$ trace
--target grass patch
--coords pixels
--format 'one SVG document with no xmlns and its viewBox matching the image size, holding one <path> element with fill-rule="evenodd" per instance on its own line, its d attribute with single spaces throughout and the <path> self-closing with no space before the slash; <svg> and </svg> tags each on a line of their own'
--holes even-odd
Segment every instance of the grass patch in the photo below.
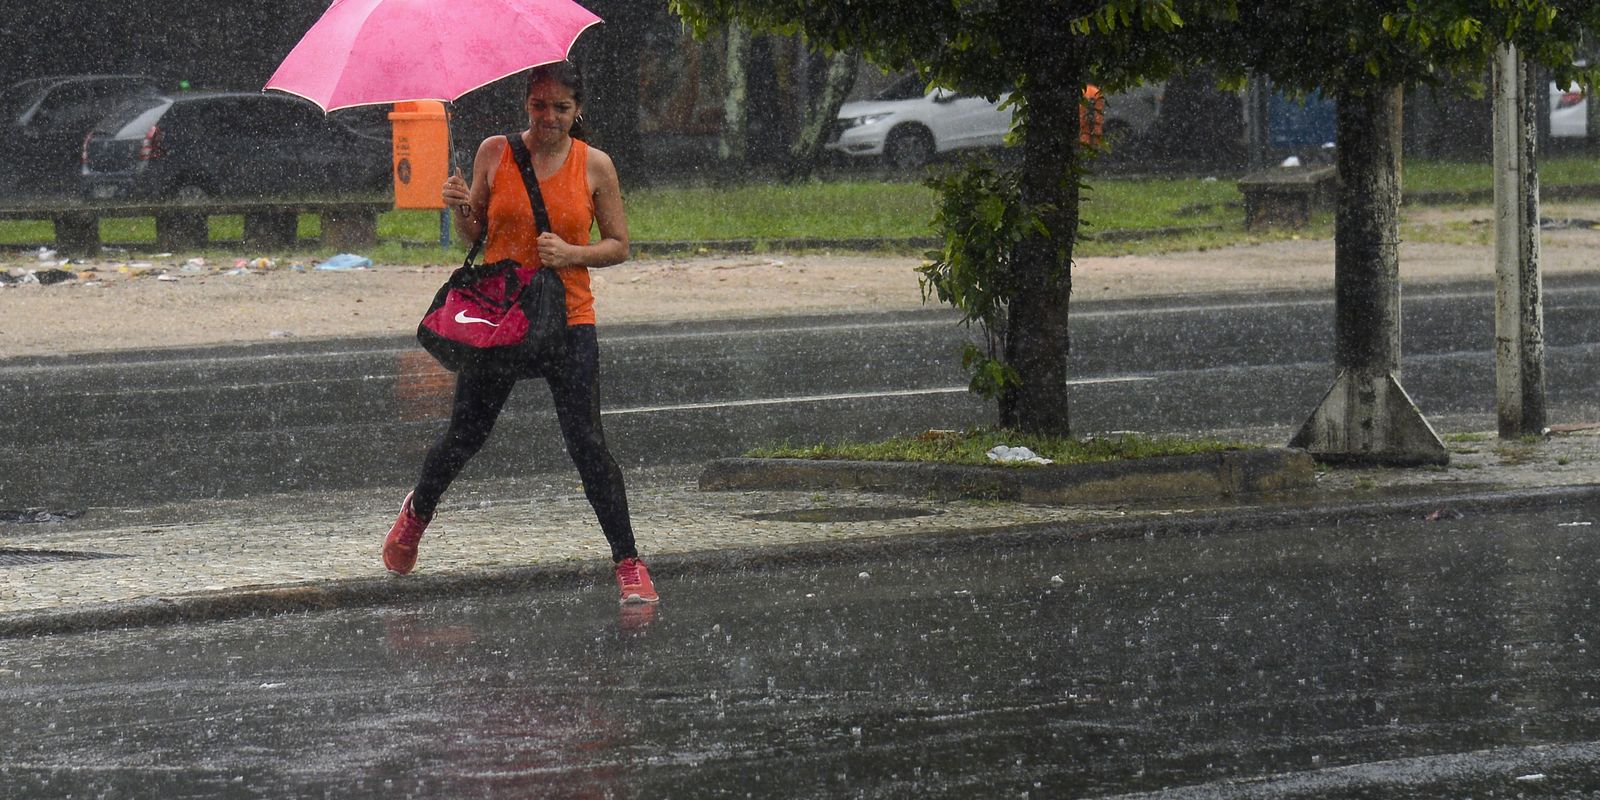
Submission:
<svg viewBox="0 0 1600 800">
<path fill-rule="evenodd" d="M 1406 161 L 1403 170 L 1403 184 L 1405 192 L 1439 192 L 1462 193 L 1492 189 L 1492 164 L 1486 159 L 1480 162 Z M 1586 185 L 1600 184 L 1600 162 L 1592 158 L 1567 156 L 1540 160 L 1538 165 L 1541 186 Z"/>
<path fill-rule="evenodd" d="M 643 187 L 627 192 L 630 234 L 636 242 L 714 242 L 732 239 L 778 240 L 785 239 L 880 239 L 896 242 L 932 237 L 931 219 L 938 199 L 934 191 L 918 182 L 859 179 L 814 180 L 796 184 L 764 183 Z M 1306 228 L 1245 232 L 1241 197 L 1234 177 L 1148 177 L 1091 176 L 1081 199 L 1082 234 L 1075 252 L 1079 256 L 1150 255 L 1296 238 L 1328 239 L 1333 233 L 1332 212 L 1317 214 Z M 391 210 L 378 217 L 379 246 L 362 252 L 383 263 L 412 264 L 454 263 L 466 248 L 459 240 L 448 249 L 439 249 L 439 214 L 431 210 Z M 1407 192 L 1472 192 L 1490 188 L 1491 164 L 1429 161 L 1407 161 L 1403 178 Z M 1487 244 L 1493 225 L 1467 220 L 1436 223 L 1402 223 L 1406 241 Z M 1600 159 L 1565 157 L 1540 161 L 1542 185 L 1600 185 Z M 156 240 L 153 218 L 107 219 L 101 221 L 101 240 L 150 248 Z M 47 221 L 0 221 L 0 248 L 52 241 L 54 227 Z M 264 255 L 236 251 L 243 225 L 241 216 L 212 217 L 211 240 L 234 256 Z M 320 232 L 316 215 L 304 215 L 298 230 L 302 237 L 317 237 Z M 325 254 L 307 246 L 294 255 L 307 261 Z M 919 254 L 922 248 L 890 244 L 887 251 Z M 1105 238 L 1111 232 L 1148 231 L 1148 236 Z"/>
<path fill-rule="evenodd" d="M 1500 464 L 1506 466 L 1518 466 L 1530 463 L 1537 457 L 1537 449 L 1530 444 L 1525 442 L 1507 444 L 1495 449 L 1495 454 L 1501 459 Z"/>
<path fill-rule="evenodd" d="M 709 242 L 732 239 L 914 239 L 934 236 L 930 223 L 938 200 L 934 191 L 920 183 L 846 180 L 782 184 L 658 187 L 641 188 L 626 194 L 631 237 L 634 241 Z M 1220 244 L 1219 237 L 1243 236 L 1238 191 L 1231 180 L 1097 178 L 1083 199 L 1084 232 L 1232 226 L 1232 233 L 1204 233 L 1201 238 Z M 439 247 L 439 212 L 398 208 L 379 215 L 378 240 L 399 245 L 384 262 L 423 263 L 458 260 L 466 245 L 458 241 L 442 255 Z M 106 242 L 153 246 L 156 239 L 154 218 L 107 218 L 101 221 L 101 239 Z M 0 221 L 0 248 L 52 241 L 54 229 L 49 221 Z M 212 216 L 209 236 L 214 243 L 237 242 L 243 234 L 242 216 Z M 1091 254 L 1143 251 L 1145 244 L 1135 243 L 1085 243 Z M 303 238 L 321 234 L 317 215 L 302 215 L 298 229 Z"/>
<path fill-rule="evenodd" d="M 1442 221 L 1422 222 L 1408 220 L 1402 215 L 1400 226 L 1402 240 L 1406 242 L 1456 245 L 1485 246 L 1492 243 L 1494 234 L 1493 222 L 1486 211 L 1484 216 L 1472 219 L 1454 219 Z M 1464 211 L 1473 211 L 1477 207 L 1463 206 L 1436 206 L 1436 208 Z"/>
<path fill-rule="evenodd" d="M 1132 230 L 1236 224 L 1242 226 L 1242 198 L 1235 181 L 1192 178 L 1121 179 L 1117 178 L 1096 179 L 1092 177 L 1081 198 L 1082 231 Z"/>
<path fill-rule="evenodd" d="M 783 445 L 755 449 L 747 453 L 748 457 L 829 460 L 924 462 L 955 464 L 994 464 L 985 454 L 997 445 L 1024 446 L 1041 456 L 1062 464 L 1073 464 L 1254 449 L 1254 445 L 1208 438 L 1150 437 L 1128 433 L 1078 439 L 1024 434 L 1003 430 L 979 429 L 966 431 L 932 431 L 918 435 L 898 436 L 875 442 L 848 442 L 802 446 Z"/>
<path fill-rule="evenodd" d="M 1442 437 L 1445 442 L 1450 443 L 1479 443 L 1487 441 L 1492 438 L 1490 434 L 1475 432 L 1467 432 L 1465 433 L 1454 433 L 1446 434 Z"/>
<path fill-rule="evenodd" d="M 710 241 L 741 238 L 897 238 L 927 236 L 936 201 L 934 190 L 920 184 L 855 181 L 815 181 L 797 184 L 752 184 L 731 186 L 665 187 L 643 189 L 627 193 L 630 235 L 638 241 Z"/>
</svg>

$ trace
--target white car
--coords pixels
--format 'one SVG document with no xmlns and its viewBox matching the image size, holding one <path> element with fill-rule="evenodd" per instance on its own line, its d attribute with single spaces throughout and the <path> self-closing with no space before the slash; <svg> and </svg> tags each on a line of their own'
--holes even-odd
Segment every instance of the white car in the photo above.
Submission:
<svg viewBox="0 0 1600 800">
<path fill-rule="evenodd" d="M 1584 91 L 1578 84 L 1573 84 L 1563 92 L 1553 80 L 1549 83 L 1550 101 L 1550 133 L 1552 137 L 1569 137 L 1580 138 L 1586 136 L 1587 128 L 1587 103 Z"/>
<path fill-rule="evenodd" d="M 912 73 L 896 81 L 871 100 L 845 103 L 840 110 L 827 149 L 853 157 L 881 158 L 891 166 L 904 169 L 917 168 L 936 156 L 963 149 L 1000 146 L 1012 123 L 1011 109 L 1001 109 L 1009 93 L 990 101 L 980 96 L 955 93 L 944 89 L 927 90 L 921 78 Z M 1162 85 L 1156 85 L 1113 96 L 1105 102 L 1104 134 L 1114 140 L 1125 133 L 1141 131 L 1152 123 L 1158 114 Z"/>
<path fill-rule="evenodd" d="M 827 149 L 857 157 L 881 157 L 892 166 L 906 169 L 921 166 L 936 155 L 963 148 L 1000 146 L 1011 125 L 1011 112 L 998 109 L 1005 96 L 993 102 L 979 96 L 957 94 L 944 89 L 926 90 L 922 79 L 913 74 L 896 81 L 871 100 L 848 102 L 841 107 Z"/>
</svg>

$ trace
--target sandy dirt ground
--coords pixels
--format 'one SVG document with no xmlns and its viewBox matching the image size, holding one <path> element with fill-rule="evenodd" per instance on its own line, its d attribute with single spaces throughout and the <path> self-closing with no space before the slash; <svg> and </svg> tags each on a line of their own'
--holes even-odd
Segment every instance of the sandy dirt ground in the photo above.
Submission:
<svg viewBox="0 0 1600 800">
<path fill-rule="evenodd" d="M 409 333 L 452 266 L 378 266 L 360 271 L 323 271 L 309 265 L 236 266 L 237 262 L 192 264 L 181 258 L 125 256 L 59 265 L 30 251 L 0 251 L 0 270 L 12 276 L 0 289 L 0 358 L 135 348 L 175 347 L 273 339 Z M 914 256 L 764 254 L 633 261 L 593 273 L 599 323 L 657 321 L 915 309 L 923 305 Z M 1185 253 L 1079 259 L 1074 270 L 1075 300 L 1329 287 L 1333 279 L 1333 244 L 1327 240 L 1287 240 Z M 1405 282 L 1489 281 L 1493 271 L 1493 249 L 1489 245 L 1403 244 L 1401 276 Z M 1542 266 L 1546 275 L 1600 271 L 1600 231 L 1580 226 L 1543 234 Z M 1486 226 L 1487 211 L 1432 213 L 1431 223 Z M 46 285 L 14 277 L 52 268 L 68 271 L 74 277 Z"/>
</svg>

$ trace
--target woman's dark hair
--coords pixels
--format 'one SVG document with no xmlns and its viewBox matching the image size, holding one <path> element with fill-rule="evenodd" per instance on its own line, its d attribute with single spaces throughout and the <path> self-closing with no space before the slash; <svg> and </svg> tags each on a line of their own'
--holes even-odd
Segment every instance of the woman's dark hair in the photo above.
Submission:
<svg viewBox="0 0 1600 800">
<path fill-rule="evenodd" d="M 582 104 L 584 95 L 582 74 L 576 65 L 569 61 L 561 61 L 534 67 L 528 71 L 525 95 L 530 94 L 535 85 L 544 80 L 551 80 L 568 89 L 577 103 Z M 569 135 L 578 139 L 586 139 L 587 133 L 580 116 L 571 127 Z"/>
</svg>

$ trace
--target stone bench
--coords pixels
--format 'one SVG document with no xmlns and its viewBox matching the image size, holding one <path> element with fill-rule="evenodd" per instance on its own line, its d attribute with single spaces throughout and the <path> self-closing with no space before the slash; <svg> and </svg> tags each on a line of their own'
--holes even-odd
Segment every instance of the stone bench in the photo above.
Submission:
<svg viewBox="0 0 1600 800">
<path fill-rule="evenodd" d="M 1334 165 L 1321 166 L 1275 167 L 1250 174 L 1239 180 L 1237 185 L 1243 197 L 1245 209 L 1245 228 L 1249 230 L 1268 225 L 1282 224 L 1297 227 L 1306 225 L 1314 211 L 1332 207 L 1338 171 Z"/>
<path fill-rule="evenodd" d="M 208 244 L 208 217 L 220 215 L 242 215 L 244 219 L 244 246 L 254 249 L 281 250 L 295 246 L 299 214 L 319 215 L 324 246 L 345 251 L 374 246 L 377 241 L 377 216 L 393 207 L 392 200 L 350 199 L 318 200 L 165 202 L 161 203 L 95 203 L 85 202 L 42 204 L 27 206 L 0 206 L 0 220 L 51 220 L 54 226 L 56 249 L 68 256 L 94 256 L 100 252 L 99 221 L 104 218 L 154 217 L 158 249 L 170 251 L 196 250 Z"/>
</svg>

